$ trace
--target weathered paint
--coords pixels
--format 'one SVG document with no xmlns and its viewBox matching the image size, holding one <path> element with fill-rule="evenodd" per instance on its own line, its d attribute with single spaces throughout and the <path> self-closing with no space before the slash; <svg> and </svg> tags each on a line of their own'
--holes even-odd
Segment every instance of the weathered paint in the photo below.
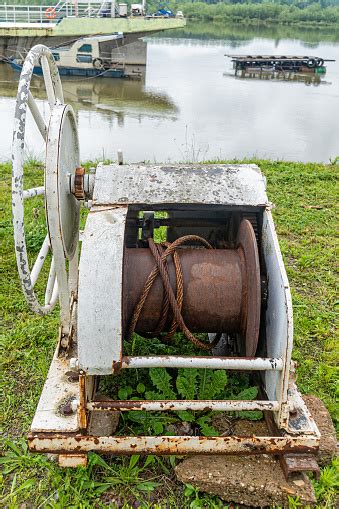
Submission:
<svg viewBox="0 0 339 509">
<path fill-rule="evenodd" d="M 31 432 L 37 432 L 74 433 L 79 431 L 76 412 L 67 416 L 63 415 L 60 411 L 61 406 L 67 402 L 71 402 L 79 397 L 79 383 L 71 379 L 67 374 L 70 370 L 67 358 L 58 355 L 57 349 L 53 358 L 50 367 L 40 398 L 33 420 L 31 427 Z"/>
<path fill-rule="evenodd" d="M 89 213 L 82 239 L 82 253 L 79 268 L 78 323 L 78 341 L 79 367 L 88 374 L 109 374 L 113 372 L 112 363 L 121 361 L 122 351 L 122 295 L 123 273 L 123 252 L 127 206 L 119 207 L 93 207 Z"/>
<path fill-rule="evenodd" d="M 319 441 L 307 436 L 293 437 L 260 437 L 254 436 L 250 437 L 236 436 L 221 437 L 183 436 L 170 437 L 164 436 L 139 436 L 99 437 L 78 435 L 72 436 L 35 434 L 28 437 L 29 447 L 32 452 L 54 452 L 78 454 L 90 452 L 107 453 L 121 455 L 144 454 L 167 455 L 205 454 L 279 454 L 285 452 L 317 452 Z"/>
<path fill-rule="evenodd" d="M 123 357 L 119 368 L 150 368 L 154 367 L 173 368 L 201 368 L 218 369 L 237 370 L 242 371 L 246 370 L 259 371 L 281 371 L 283 368 L 283 360 L 280 358 L 265 358 L 255 357 L 251 358 L 233 357 L 199 356 L 189 357 L 191 356 L 173 356 L 167 355 L 165 356 L 127 356 Z"/>
<path fill-rule="evenodd" d="M 48 88 L 52 87 L 55 100 L 59 103 L 63 102 L 62 88 L 57 68 L 50 51 L 47 47 L 39 45 L 32 48 L 28 54 L 24 63 L 20 77 L 16 104 L 14 124 L 12 152 L 13 167 L 12 172 L 12 206 L 15 250 L 19 275 L 24 295 L 30 308 L 38 314 L 45 315 L 51 311 L 52 306 L 39 303 L 33 289 L 27 254 L 24 227 L 24 208 L 23 203 L 24 199 L 42 194 L 41 190 L 28 190 L 25 194 L 24 187 L 24 178 L 23 169 L 24 159 L 27 106 L 32 109 L 33 118 L 45 140 L 45 127 L 42 123 L 42 117 L 37 112 L 37 106 L 30 92 L 30 84 L 34 66 L 42 56 L 46 61 L 44 79 L 48 84 Z M 54 105 L 51 105 L 52 110 Z"/>
<path fill-rule="evenodd" d="M 79 145 L 75 115 L 71 105 L 55 104 L 52 110 L 49 124 L 46 150 L 45 183 L 46 192 L 45 197 L 45 203 L 48 232 L 53 253 L 59 291 L 61 329 L 64 335 L 69 333 L 70 323 L 70 303 L 71 297 L 68 279 L 67 260 L 73 259 L 78 241 L 80 210 L 80 204 L 70 191 L 69 182 L 69 176 L 74 174 L 79 163 Z M 50 99 L 53 101 L 54 93 Z"/>
<path fill-rule="evenodd" d="M 40 187 L 32 188 L 23 191 L 23 198 L 26 199 L 37 196 L 44 195 L 45 193 L 45 191 L 44 186 L 38 186 Z"/>
<path fill-rule="evenodd" d="M 283 372 L 279 373 L 265 373 L 265 385 L 267 394 L 269 399 L 275 399 L 279 401 L 281 406 L 279 413 L 276 418 L 279 428 L 287 429 L 289 413 L 289 407 L 287 403 L 287 398 L 288 382 L 290 375 L 290 369 L 291 355 L 293 344 L 293 314 L 292 303 L 289 284 L 280 249 L 272 217 L 270 210 L 265 210 L 263 218 L 262 239 L 262 248 L 267 272 L 268 292 L 266 319 L 266 329 L 267 355 L 274 357 L 279 357 L 283 359 Z"/>
<path fill-rule="evenodd" d="M 88 411 L 144 411 L 180 411 L 184 410 L 199 411 L 252 411 L 277 411 L 279 408 L 279 403 L 276 401 L 261 401 L 255 400 L 251 401 L 221 400 L 201 400 L 197 401 L 193 400 L 187 400 L 183 401 L 179 400 L 154 400 L 150 401 L 138 400 L 122 401 L 119 400 L 115 401 L 93 401 L 87 404 Z"/>
<path fill-rule="evenodd" d="M 265 179 L 256 165 L 167 165 L 154 165 L 150 166 L 140 165 L 119 165 L 113 164 L 108 166 L 102 164 L 97 167 L 95 187 L 93 197 L 93 204 L 99 205 L 120 204 L 150 204 L 154 205 L 169 204 L 231 205 L 256 206 L 263 207 L 269 203 L 266 193 Z"/>
<path fill-rule="evenodd" d="M 65 468 L 69 468 L 86 467 L 87 465 L 87 461 L 88 459 L 86 454 L 60 454 L 58 457 L 58 463 L 60 467 Z"/>
</svg>

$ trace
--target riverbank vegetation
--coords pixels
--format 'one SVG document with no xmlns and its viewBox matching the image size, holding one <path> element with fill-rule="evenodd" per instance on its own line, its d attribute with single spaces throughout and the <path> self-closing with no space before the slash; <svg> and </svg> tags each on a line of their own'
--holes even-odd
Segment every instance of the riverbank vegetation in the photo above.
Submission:
<svg viewBox="0 0 339 509">
<path fill-rule="evenodd" d="M 212 21 L 253 24 L 277 24 L 307 26 L 334 26 L 339 25 L 339 9 L 338 0 L 220 0 L 207 0 L 203 1 L 187 0 L 149 0 L 146 4 L 147 13 L 153 14 L 160 8 L 170 9 L 174 12 L 181 9 L 187 19 L 201 20 L 205 22 Z M 46 6 L 57 4 L 56 0 L 42 0 L 13 0 L 11 4 L 22 5 L 33 4 Z M 129 7 L 135 0 L 126 0 Z"/>
<path fill-rule="evenodd" d="M 4 456 L 0 459 L 3 469 L 1 481 L 2 499 L 0 506 L 14 508 L 19 507 L 76 508 L 99 507 L 208 508 L 227 507 L 221 500 L 185 487 L 176 481 L 172 467 L 179 459 L 160 459 L 150 456 L 145 460 L 137 457 L 104 459 L 92 454 L 87 470 L 61 469 L 46 457 L 30 454 L 27 450 L 25 438 L 30 425 L 54 350 L 58 327 L 58 309 L 44 319 L 28 311 L 18 281 L 13 243 L 10 188 L 10 164 L 0 164 L 1 252 L 1 306 L 3 318 L 2 344 L 3 384 L 0 413 L 4 419 L 2 426 Z M 334 322 L 336 301 L 335 286 L 335 184 L 338 165 L 329 165 L 260 161 L 252 161 L 259 165 L 267 178 L 269 196 L 276 206 L 273 211 L 283 255 L 291 285 L 294 309 L 295 339 L 293 357 L 297 364 L 298 384 L 301 391 L 321 396 L 335 419 L 337 408 L 335 402 L 335 368 L 337 363 Z M 128 370 L 128 377 L 122 378 L 117 397 L 141 397 L 147 391 L 169 391 L 169 383 L 160 378 L 158 373 L 141 373 L 139 381 L 132 370 Z M 319 508 L 332 508 L 335 504 L 336 477 L 334 464 L 322 470 L 321 482 L 314 482 Z M 33 258 L 37 254 L 39 235 L 43 237 L 44 210 L 43 201 L 37 197 L 27 233 L 29 256 Z M 157 340 L 142 341 L 137 337 L 127 348 L 133 349 L 133 354 L 145 353 L 142 349 L 161 354 L 176 346 L 166 346 Z M 26 186 L 40 185 L 42 165 L 34 162 L 26 166 L 25 181 Z M 218 390 L 226 395 L 239 389 L 239 382 L 229 374 L 219 380 Z M 161 418 L 148 421 L 152 431 L 159 434 L 171 424 L 171 415 L 162 414 Z M 132 414 L 128 420 L 129 432 L 142 432 L 147 423 L 134 421 Z M 211 433 L 209 417 L 198 422 L 203 434 Z M 241 380 L 241 386 L 253 392 L 248 380 Z M 180 342 L 181 348 L 189 349 L 185 342 Z M 299 507 L 298 502 L 291 502 L 291 507 Z"/>
<path fill-rule="evenodd" d="M 183 39 L 214 40 L 231 41 L 234 48 L 243 46 L 255 38 L 280 40 L 281 39 L 293 39 L 314 45 L 321 43 L 335 43 L 339 42 L 339 30 L 332 26 L 311 26 L 313 27 L 303 26 L 274 24 L 255 24 L 245 25 L 244 23 L 210 22 L 206 22 L 199 20 L 188 20 L 185 28 L 156 33 L 153 37 L 160 38 L 168 38 L 170 36 L 174 38 Z"/>
<path fill-rule="evenodd" d="M 188 19 L 194 19 L 204 21 L 219 21 L 252 24 L 272 24 L 274 23 L 288 25 L 315 26 L 327 26 L 339 24 L 339 7 L 337 2 L 335 3 L 300 1 L 266 1 L 254 0 L 245 2 L 233 0 L 227 0 L 218 3 L 212 2 L 180 2 L 179 7 Z"/>
</svg>

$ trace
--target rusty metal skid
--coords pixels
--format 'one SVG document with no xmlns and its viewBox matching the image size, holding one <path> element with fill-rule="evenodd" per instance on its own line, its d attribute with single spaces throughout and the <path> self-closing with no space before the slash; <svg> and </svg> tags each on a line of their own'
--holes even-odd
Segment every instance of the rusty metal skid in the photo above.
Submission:
<svg viewBox="0 0 339 509">
<path fill-rule="evenodd" d="M 86 434 L 87 421 L 86 413 L 96 411 L 127 411 L 131 410 L 168 411 L 187 409 L 198 410 L 232 411 L 241 409 L 248 410 L 277 411 L 279 402 L 269 402 L 264 400 L 252 401 L 132 401 L 88 401 L 82 409 L 78 398 L 85 392 L 85 380 L 90 378 L 80 374 L 80 381 L 69 368 L 69 362 L 59 356 L 57 351 L 52 361 L 50 369 L 31 428 L 29 439 L 29 447 L 32 452 L 48 452 L 63 455 L 62 464 L 69 454 L 70 462 L 74 454 L 74 465 L 81 463 L 80 456 L 90 452 L 107 453 L 119 455 L 142 454 L 170 455 L 199 454 L 271 454 L 302 453 L 315 454 L 318 448 L 320 436 L 315 424 L 295 386 L 291 386 L 290 405 L 298 409 L 299 416 L 294 428 L 288 433 L 284 431 L 273 436 L 228 436 L 224 437 L 182 436 L 169 437 L 133 436 L 93 436 Z M 62 408 L 65 404 L 74 402 L 73 411 L 66 415 L 62 414 Z M 306 469 L 310 463 L 306 461 Z"/>
<path fill-rule="evenodd" d="M 63 466 L 84 465 L 89 451 L 117 454 L 258 454 L 315 453 L 319 445 L 319 432 L 295 385 L 291 363 L 293 340 L 293 320 L 291 295 L 266 192 L 265 179 L 256 165 L 98 165 L 95 175 L 88 175 L 79 167 L 78 138 L 75 116 L 71 107 L 64 104 L 59 76 L 52 56 L 45 46 L 36 46 L 29 54 L 20 80 L 13 148 L 13 210 L 17 260 L 24 292 L 31 309 L 42 315 L 50 312 L 59 296 L 61 315 L 60 340 L 50 368 L 32 424 L 29 445 L 31 451 L 57 453 Z M 176 368 L 219 369 L 254 372 L 260 381 L 261 400 L 184 400 L 116 401 L 95 397 L 101 375 L 119 376 L 121 370 L 153 367 Z M 232 436 L 212 437 L 190 436 L 94 436 L 89 433 L 91 416 L 96 412 L 125 412 L 130 411 L 262 411 L 271 418 L 270 436 Z M 133 332 L 160 335 L 178 327 L 191 342 L 213 355 L 188 356 L 174 355 L 125 356 L 124 343 Z M 45 188 L 23 189 L 23 153 L 27 104 L 46 143 Z M 23 225 L 23 199 L 45 194 L 48 233 L 33 269 L 29 272 Z M 50 109 L 49 124 L 45 123 L 29 90 L 32 69 L 39 58 L 42 64 Z M 44 305 L 40 305 L 33 288 L 50 247 L 53 252 Z M 77 248 L 79 235 L 79 205 L 84 198 L 90 210 L 81 239 L 81 256 Z M 138 314 L 133 328 L 129 328 L 146 287 L 148 300 L 144 317 Z M 307 456 L 298 461 L 294 456 L 285 462 L 287 470 L 308 468 Z M 153 239 L 154 227 L 166 227 L 166 243 L 155 245 Z M 208 335 L 210 343 L 198 343 L 191 331 Z M 172 245 L 181 247 L 168 255 Z M 311 461 L 311 470 L 317 469 Z"/>
</svg>

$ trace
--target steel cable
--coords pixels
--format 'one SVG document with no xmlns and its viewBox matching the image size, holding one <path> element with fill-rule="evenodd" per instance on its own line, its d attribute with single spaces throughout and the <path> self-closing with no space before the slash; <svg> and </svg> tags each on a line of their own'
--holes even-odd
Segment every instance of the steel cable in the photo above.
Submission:
<svg viewBox="0 0 339 509">
<path fill-rule="evenodd" d="M 178 328 L 181 330 L 187 339 L 200 349 L 209 350 L 216 346 L 220 339 L 219 335 L 216 336 L 213 342 L 206 343 L 199 340 L 187 327 L 181 313 L 183 303 L 184 291 L 184 286 L 182 269 L 179 256 L 176 250 L 180 245 L 189 242 L 198 242 L 208 249 L 214 249 L 204 238 L 194 235 L 187 235 L 177 239 L 172 243 L 156 244 L 151 237 L 148 241 L 150 250 L 155 260 L 156 264 L 146 281 L 134 310 L 128 331 L 128 337 L 131 338 L 134 332 L 148 295 L 159 273 L 163 281 L 164 295 L 161 317 L 155 331 L 150 334 L 144 334 L 146 338 L 160 336 L 160 339 L 166 341 L 172 338 Z M 176 297 L 171 285 L 168 273 L 167 258 L 172 255 L 175 268 L 176 280 Z M 168 319 L 169 306 L 172 308 L 173 318 L 170 328 L 166 334 L 160 335 Z"/>
</svg>

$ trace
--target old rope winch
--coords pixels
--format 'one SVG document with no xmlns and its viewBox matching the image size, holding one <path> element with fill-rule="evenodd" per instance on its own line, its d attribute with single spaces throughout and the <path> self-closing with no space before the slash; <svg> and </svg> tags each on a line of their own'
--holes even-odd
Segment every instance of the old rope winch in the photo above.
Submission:
<svg viewBox="0 0 339 509">
<path fill-rule="evenodd" d="M 75 113 L 70 105 L 65 105 L 57 68 L 49 50 L 39 44 L 28 53 L 19 82 L 13 143 L 13 218 L 16 254 L 23 291 L 31 309 L 41 315 L 49 314 L 58 300 L 60 305 L 60 338 L 32 424 L 29 440 L 30 451 L 58 453 L 61 465 L 84 464 L 88 451 L 118 454 L 149 453 L 153 454 L 232 453 L 252 454 L 265 453 L 279 454 L 286 462 L 292 452 L 295 469 L 317 470 L 312 459 L 319 445 L 319 432 L 295 385 L 291 365 L 293 334 L 291 296 L 266 193 L 265 179 L 256 165 L 151 165 L 99 164 L 94 172 L 88 174 L 79 165 L 79 146 Z M 101 375 L 119 376 L 121 369 L 152 367 L 221 369 L 254 372 L 260 382 L 260 398 L 254 400 L 172 401 L 114 401 L 95 397 Z M 92 436 L 89 424 L 96 412 L 127 411 L 131 409 L 153 411 L 183 410 L 264 411 L 271 436 L 230 436 L 212 437 L 190 436 Z M 46 145 L 46 160 L 43 186 L 25 190 L 23 168 L 27 106 Z M 44 194 L 48 232 L 33 267 L 29 268 L 24 229 L 24 200 Z M 169 344 L 175 332 L 182 332 L 182 341 L 191 341 L 202 355 L 127 356 L 123 343 L 136 332 L 146 341 L 155 336 Z M 39 60 L 42 66 L 50 112 L 47 124 L 29 90 L 34 66 Z M 45 262 L 52 256 L 43 303 L 35 287 Z M 89 210 L 78 250 L 80 205 L 84 200 Z M 154 241 L 154 233 L 160 227 L 165 239 L 161 244 Z"/>
</svg>

